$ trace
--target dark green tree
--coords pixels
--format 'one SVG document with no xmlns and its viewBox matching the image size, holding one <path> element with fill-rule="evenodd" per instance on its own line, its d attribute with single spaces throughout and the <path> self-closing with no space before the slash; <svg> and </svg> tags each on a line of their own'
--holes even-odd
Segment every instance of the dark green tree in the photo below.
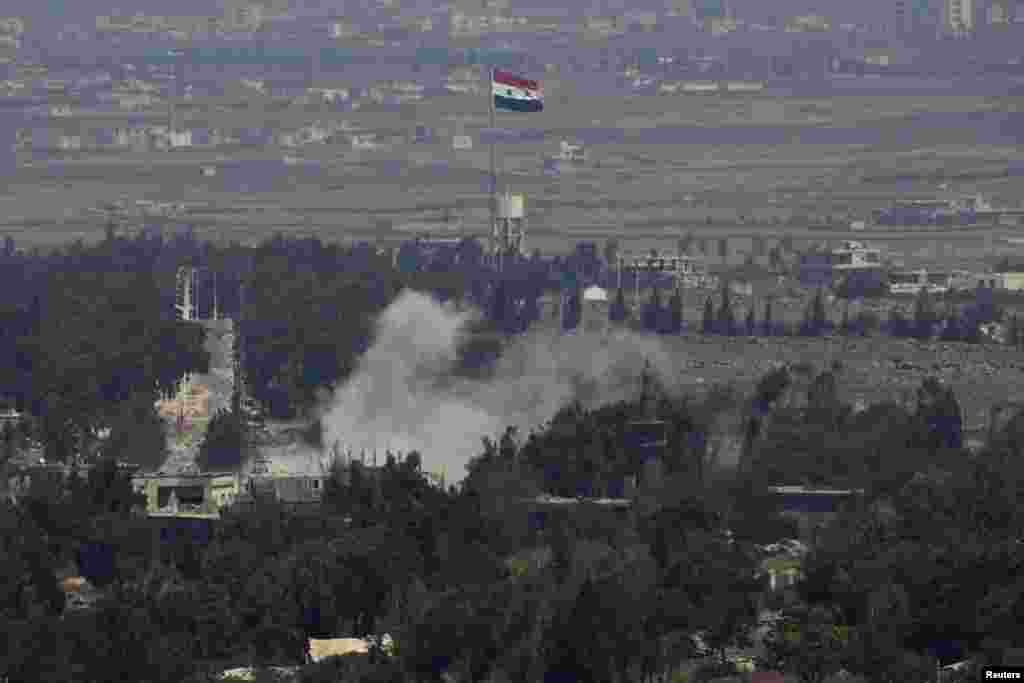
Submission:
<svg viewBox="0 0 1024 683">
<path fill-rule="evenodd" d="M 771 299 L 765 302 L 764 316 L 762 323 L 765 336 L 773 336 L 775 324 L 772 317 L 772 304 Z"/>
<path fill-rule="evenodd" d="M 541 313 L 539 301 L 539 293 L 535 292 L 531 292 L 526 296 L 524 306 L 521 313 L 521 321 L 520 329 L 523 331 L 527 330 L 531 325 L 539 321 L 541 317 Z"/>
<path fill-rule="evenodd" d="M 247 441 L 245 425 L 241 415 L 222 409 L 210 419 L 205 436 L 200 446 L 197 463 L 202 470 L 235 470 L 244 462 L 247 451 Z"/>
<path fill-rule="evenodd" d="M 565 295 L 565 299 L 562 313 L 563 317 L 562 324 L 564 330 L 572 330 L 577 328 L 581 322 L 582 312 L 582 288 L 578 285 Z"/>
<path fill-rule="evenodd" d="M 827 317 L 825 306 L 823 290 L 820 287 L 816 292 L 814 297 L 809 304 L 804 316 L 801 326 L 801 333 L 807 336 L 816 336 L 822 334 L 826 331 Z"/>
<path fill-rule="evenodd" d="M 648 332 L 654 333 L 658 331 L 658 322 L 661 315 L 662 306 L 659 287 L 656 284 L 651 287 L 651 297 L 644 307 L 642 321 L 643 329 Z"/>
<path fill-rule="evenodd" d="M 615 298 L 609 308 L 609 320 L 613 323 L 622 323 L 628 318 L 628 310 L 623 290 L 620 286 L 616 292 Z"/>
<path fill-rule="evenodd" d="M 802 683 L 821 683 L 830 676 L 839 672 L 849 655 L 848 651 L 852 635 L 850 628 L 840 622 L 841 618 L 835 611 L 823 606 L 797 608 L 790 610 L 782 621 L 777 624 L 766 641 L 769 656 L 775 667 L 796 675 Z"/>
<path fill-rule="evenodd" d="M 920 339 L 927 339 L 931 337 L 936 317 L 932 295 L 924 287 L 919 292 L 915 300 L 914 319 L 914 336 Z"/>
<path fill-rule="evenodd" d="M 948 308 L 940 335 L 942 341 L 950 342 L 961 341 L 964 336 L 964 332 L 961 320 L 956 307 L 951 305 Z"/>
<path fill-rule="evenodd" d="M 668 334 L 681 334 L 683 327 L 683 301 L 680 289 L 676 287 L 668 305 L 670 317 L 669 318 L 669 325 Z"/>
<path fill-rule="evenodd" d="M 732 336 L 735 332 L 735 317 L 732 304 L 732 298 L 731 289 L 728 282 L 723 284 L 721 291 L 721 302 L 716 317 L 716 325 L 718 333 Z"/>
<path fill-rule="evenodd" d="M 167 446 L 164 422 L 156 411 L 152 397 L 144 395 L 129 400 L 120 405 L 110 427 L 110 436 L 102 448 L 103 453 L 120 461 L 137 465 L 147 470 L 155 469 L 163 463 L 167 455 Z"/>
<path fill-rule="evenodd" d="M 887 323 L 888 331 L 891 336 L 898 337 L 904 337 L 908 335 L 909 331 L 909 324 L 905 317 L 898 307 L 894 307 L 890 310 Z"/>
</svg>

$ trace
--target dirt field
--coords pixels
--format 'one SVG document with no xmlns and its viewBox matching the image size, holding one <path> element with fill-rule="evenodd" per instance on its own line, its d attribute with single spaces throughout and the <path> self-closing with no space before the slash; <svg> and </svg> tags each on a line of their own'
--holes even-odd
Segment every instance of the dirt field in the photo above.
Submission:
<svg viewBox="0 0 1024 683">
<path fill-rule="evenodd" d="M 851 403 L 860 400 L 868 404 L 887 400 L 902 401 L 913 394 L 926 376 L 938 377 L 954 389 L 962 405 L 965 426 L 976 428 L 986 423 L 989 409 L 996 403 L 1011 400 L 1024 400 L 1024 353 L 993 344 L 979 345 L 894 339 L 887 336 L 860 338 L 737 337 L 707 336 L 699 334 L 703 303 L 709 292 L 691 292 L 693 305 L 687 306 L 685 313 L 687 331 L 679 337 L 662 336 L 658 338 L 678 361 L 677 385 L 693 392 L 712 385 L 733 383 L 748 392 L 764 374 L 781 364 L 807 362 L 822 370 L 838 360 L 844 365 L 839 385 L 842 396 Z M 795 323 L 801 320 L 809 297 L 792 300 L 789 306 L 774 305 L 774 319 Z M 543 309 L 544 326 L 554 328 L 558 311 L 552 303 Z M 841 319 L 841 302 L 829 306 L 829 316 L 837 322 Z M 873 307 L 881 311 L 883 320 L 894 301 L 884 301 Z M 737 319 L 742 320 L 745 314 L 744 301 L 737 296 Z M 909 298 L 897 302 L 909 311 L 914 304 Z M 761 302 L 755 317 L 760 320 L 764 309 Z"/>
<path fill-rule="evenodd" d="M 724 227 L 742 217 L 760 220 L 865 212 L 909 191 L 934 195 L 937 183 L 931 175 L 939 171 L 953 178 L 951 190 L 988 193 L 995 203 L 1015 203 L 1024 189 L 1020 176 L 971 179 L 971 174 L 1006 166 L 1019 151 L 1014 141 L 972 136 L 970 127 L 951 122 L 926 128 L 906 118 L 928 112 L 1013 112 L 1021 108 L 1021 98 L 858 96 L 816 100 L 759 96 L 721 97 L 592 97 L 552 78 L 544 81 L 552 106 L 536 116 L 501 116 L 497 124 L 513 133 L 534 130 L 527 139 L 508 138 L 497 146 L 502 183 L 527 196 L 528 245 L 559 252 L 572 241 L 610 235 L 671 245 L 680 226 L 701 223 L 709 216 Z M 2 229 L 26 244 L 53 244 L 66 239 L 101 237 L 104 218 L 82 214 L 89 205 L 122 197 L 215 203 L 221 209 L 245 204 L 250 211 L 232 216 L 198 211 L 187 218 L 206 237 L 256 241 L 273 233 L 318 234 L 327 239 L 401 238 L 396 230 L 403 222 L 439 220 L 445 208 L 471 232 L 483 233 L 488 217 L 486 187 L 488 155 L 479 130 L 486 125 L 486 109 L 480 97 L 452 97 L 417 103 L 400 112 L 328 112 L 299 107 L 270 112 L 255 106 L 226 114 L 198 109 L 186 114 L 185 126 L 262 126 L 288 130 L 309 123 L 343 120 L 374 130 L 386 143 L 381 151 L 356 151 L 343 141 L 288 150 L 276 147 L 143 153 L 114 160 L 85 151 L 66 155 L 74 164 L 23 167 L 7 182 Z M 227 159 L 281 159 L 285 152 L 323 165 L 316 173 L 285 168 L 255 171 L 248 190 L 243 170 L 225 171 L 214 178 L 202 177 L 198 168 L 222 152 Z M 554 176 L 543 173 L 543 158 L 555 155 L 562 139 L 588 142 L 588 161 Z M 438 134 L 438 144 L 411 145 L 404 141 L 418 123 L 428 125 Z M 449 142 L 456 131 L 473 136 L 475 149 L 455 152 Z M 866 130 L 886 144 L 865 144 L 854 139 Z M 837 142 L 827 142 L 822 126 L 835 129 Z"/>
<path fill-rule="evenodd" d="M 972 427 L 984 424 L 990 408 L 1000 401 L 1024 399 L 1024 354 L 1003 347 L 942 343 L 920 343 L 883 337 L 863 339 L 758 339 L 705 337 L 695 336 L 670 339 L 667 344 L 680 358 L 680 380 L 685 387 L 733 382 L 748 389 L 773 366 L 782 363 L 809 362 L 822 369 L 838 359 L 843 365 L 839 386 L 845 400 L 871 403 L 887 400 L 903 401 L 915 391 L 925 376 L 936 376 L 953 388 L 962 406 L 965 426 Z"/>
</svg>

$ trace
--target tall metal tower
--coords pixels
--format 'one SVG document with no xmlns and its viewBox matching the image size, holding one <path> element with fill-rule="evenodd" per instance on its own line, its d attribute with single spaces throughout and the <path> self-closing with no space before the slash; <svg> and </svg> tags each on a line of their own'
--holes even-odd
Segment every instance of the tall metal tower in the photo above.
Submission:
<svg viewBox="0 0 1024 683">
<path fill-rule="evenodd" d="M 198 308 L 196 302 L 196 293 L 198 288 L 197 269 L 189 266 L 183 266 L 178 269 L 176 276 L 176 294 L 175 309 L 179 320 L 190 322 L 198 320 Z M 180 382 L 177 399 L 179 407 L 178 424 L 179 431 L 184 428 L 186 397 L 191 393 L 193 377 L 191 373 L 185 373 Z"/>
<path fill-rule="evenodd" d="M 657 397 L 654 390 L 652 372 L 649 361 L 645 361 L 645 365 L 641 377 L 641 392 L 639 400 L 641 405 L 641 416 L 628 423 L 626 437 L 637 478 L 637 484 L 656 485 L 660 482 L 662 465 L 667 449 L 667 426 L 665 421 L 657 418 Z"/>
<path fill-rule="evenodd" d="M 176 285 L 176 302 L 175 307 L 179 320 L 186 321 L 194 321 L 198 319 L 198 308 L 196 302 L 196 294 L 198 287 L 197 269 L 195 267 L 183 266 L 177 270 Z"/>
</svg>

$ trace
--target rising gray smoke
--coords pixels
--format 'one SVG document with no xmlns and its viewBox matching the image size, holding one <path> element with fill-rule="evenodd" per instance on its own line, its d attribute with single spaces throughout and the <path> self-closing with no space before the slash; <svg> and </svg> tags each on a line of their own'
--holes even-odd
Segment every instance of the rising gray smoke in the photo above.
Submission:
<svg viewBox="0 0 1024 683">
<path fill-rule="evenodd" d="M 420 451 L 425 471 L 444 473 L 449 483 L 463 479 L 467 462 L 482 451 L 482 437 L 496 437 L 509 426 L 517 426 L 521 434 L 550 420 L 559 409 L 575 399 L 588 407 L 633 397 L 646 359 L 665 387 L 672 389 L 674 372 L 668 355 L 657 339 L 626 333 L 609 336 L 597 334 L 562 335 L 538 333 L 521 336 L 506 349 L 491 378 L 485 381 L 452 378 L 457 356 L 457 348 L 473 315 L 440 305 L 428 295 L 405 291 L 379 316 L 375 340 L 350 378 L 336 389 L 323 414 L 324 442 L 355 453 L 376 451 L 381 459 L 386 449 L 403 453 Z"/>
</svg>

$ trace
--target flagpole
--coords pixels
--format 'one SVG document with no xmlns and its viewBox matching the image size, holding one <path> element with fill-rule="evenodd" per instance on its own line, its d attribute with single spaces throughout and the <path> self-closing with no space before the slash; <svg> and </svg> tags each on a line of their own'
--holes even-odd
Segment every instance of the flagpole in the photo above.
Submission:
<svg viewBox="0 0 1024 683">
<path fill-rule="evenodd" d="M 489 124 L 491 131 L 491 138 L 489 148 L 490 172 L 490 231 L 499 271 L 500 269 L 500 256 L 497 252 L 500 248 L 495 237 L 497 220 L 496 209 L 496 171 L 494 137 L 495 133 L 495 111 L 493 85 L 494 68 L 492 65 L 488 70 L 488 79 L 487 88 L 489 111 Z"/>
</svg>

